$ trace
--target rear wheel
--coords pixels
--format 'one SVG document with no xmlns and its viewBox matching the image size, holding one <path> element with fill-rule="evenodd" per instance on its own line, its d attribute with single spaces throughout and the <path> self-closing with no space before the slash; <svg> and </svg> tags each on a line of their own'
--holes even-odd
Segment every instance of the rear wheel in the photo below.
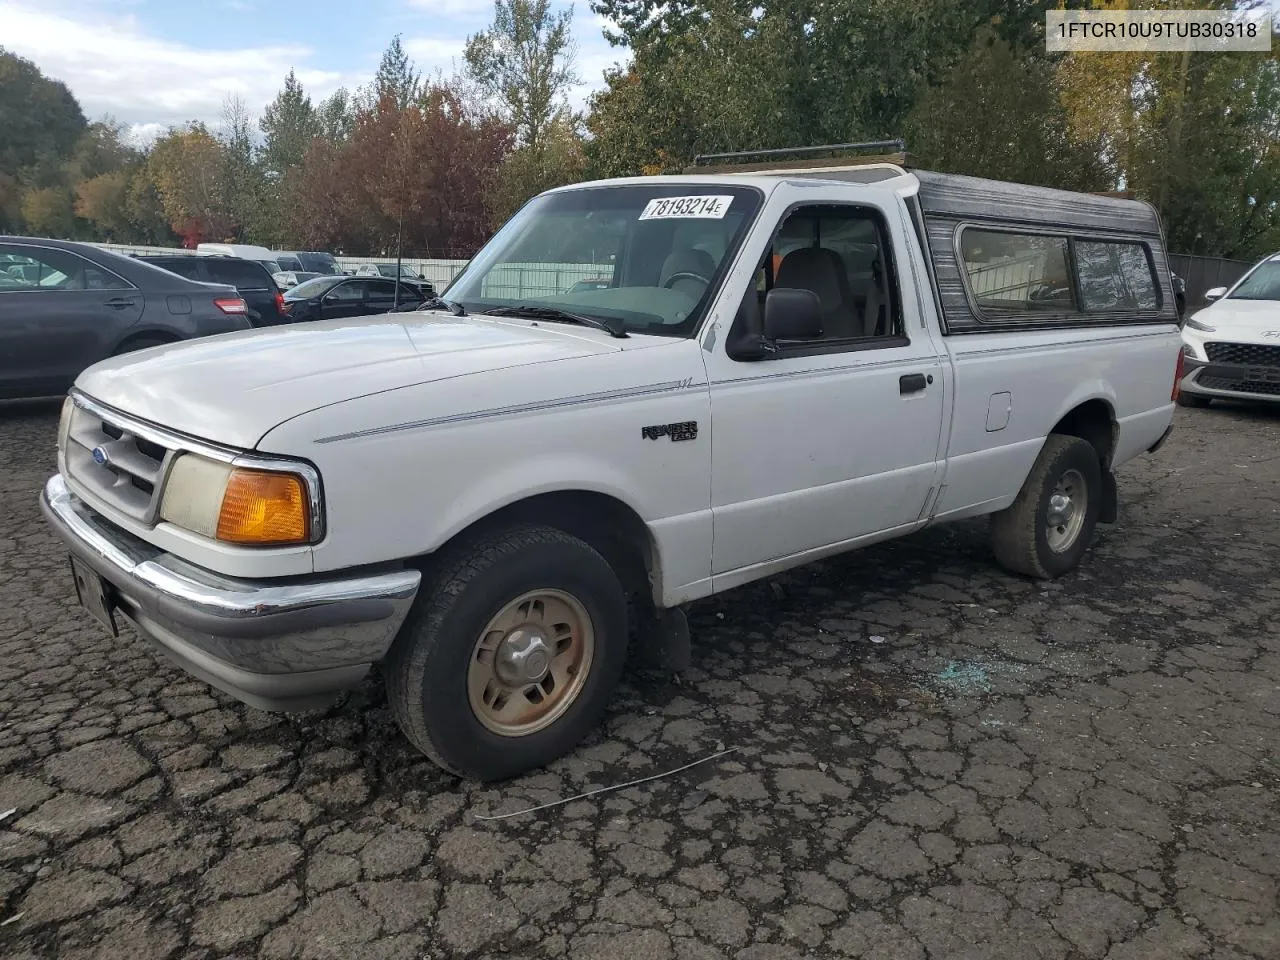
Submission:
<svg viewBox="0 0 1280 960">
<path fill-rule="evenodd" d="M 1000 564 L 1012 572 L 1042 579 L 1057 577 L 1076 568 L 1090 544 L 1100 511 L 1103 489 L 1101 465 L 1093 445 L 1077 437 L 1054 434 L 1049 436 L 1017 498 L 1009 508 L 992 515 L 990 529 L 993 549 Z"/>
<path fill-rule="evenodd" d="M 606 561 L 589 544 L 551 527 L 515 526 L 479 538 L 444 558 L 399 636 L 386 664 L 388 697 L 399 725 L 410 741 L 437 764 L 458 775 L 484 780 L 502 780 L 542 766 L 572 750 L 597 723 L 622 673 L 627 649 L 627 615 L 622 585 Z"/>
<path fill-rule="evenodd" d="M 1190 408 L 1205 408 L 1209 406 L 1211 402 L 1211 398 L 1188 393 L 1184 391 L 1180 391 L 1176 401 L 1179 406 Z"/>
</svg>

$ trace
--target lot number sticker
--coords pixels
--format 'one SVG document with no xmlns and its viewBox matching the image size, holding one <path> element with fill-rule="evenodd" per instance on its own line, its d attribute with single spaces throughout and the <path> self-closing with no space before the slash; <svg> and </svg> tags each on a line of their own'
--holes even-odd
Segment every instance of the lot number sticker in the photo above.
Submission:
<svg viewBox="0 0 1280 960">
<path fill-rule="evenodd" d="M 722 219 L 728 211 L 734 197 L 725 195 L 703 195 L 699 196 L 656 198 L 648 203 L 640 215 L 639 220 L 678 218 Z"/>
</svg>

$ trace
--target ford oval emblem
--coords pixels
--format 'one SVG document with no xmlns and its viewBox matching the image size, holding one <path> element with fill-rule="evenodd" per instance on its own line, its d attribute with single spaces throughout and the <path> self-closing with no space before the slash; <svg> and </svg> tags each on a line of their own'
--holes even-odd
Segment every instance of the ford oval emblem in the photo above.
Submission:
<svg viewBox="0 0 1280 960">
<path fill-rule="evenodd" d="M 106 450 L 102 446 L 97 446 L 92 451 L 92 456 L 95 462 L 99 465 L 104 466 L 108 464 L 110 459 Z"/>
<path fill-rule="evenodd" d="M 1280 330 L 1267 330 L 1263 332 L 1263 336 L 1269 338 L 1280 338 Z"/>
</svg>

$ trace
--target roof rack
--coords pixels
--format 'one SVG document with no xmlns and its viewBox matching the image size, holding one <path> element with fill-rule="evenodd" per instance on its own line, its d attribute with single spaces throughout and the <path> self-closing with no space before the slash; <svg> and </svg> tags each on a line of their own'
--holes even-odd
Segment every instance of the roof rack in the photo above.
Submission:
<svg viewBox="0 0 1280 960">
<path fill-rule="evenodd" d="M 815 156 L 818 160 L 836 160 L 840 166 L 876 164 L 891 164 L 905 170 L 915 166 L 914 159 L 907 151 L 903 139 L 789 148 L 783 148 L 699 155 L 695 157 L 692 166 L 686 168 L 685 173 L 776 171 L 795 169 L 814 169 Z M 834 156 L 841 153 L 864 154 L 860 156 Z M 789 157 L 796 158 L 789 160 L 766 159 Z M 715 161 L 716 167 L 707 166 Z"/>
</svg>

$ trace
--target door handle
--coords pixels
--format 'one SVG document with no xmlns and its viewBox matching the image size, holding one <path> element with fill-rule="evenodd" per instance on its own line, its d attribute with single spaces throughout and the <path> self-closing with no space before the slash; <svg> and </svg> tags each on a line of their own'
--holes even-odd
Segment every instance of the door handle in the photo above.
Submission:
<svg viewBox="0 0 1280 960">
<path fill-rule="evenodd" d="M 899 380 L 900 388 L 900 393 L 904 395 L 913 393 L 917 393 L 925 390 L 928 382 L 926 375 L 917 373 L 917 374 L 902 375 Z"/>
<path fill-rule="evenodd" d="M 123 309 L 134 305 L 134 300 L 130 298 L 114 298 L 103 302 L 104 305 L 115 309 Z"/>
</svg>

